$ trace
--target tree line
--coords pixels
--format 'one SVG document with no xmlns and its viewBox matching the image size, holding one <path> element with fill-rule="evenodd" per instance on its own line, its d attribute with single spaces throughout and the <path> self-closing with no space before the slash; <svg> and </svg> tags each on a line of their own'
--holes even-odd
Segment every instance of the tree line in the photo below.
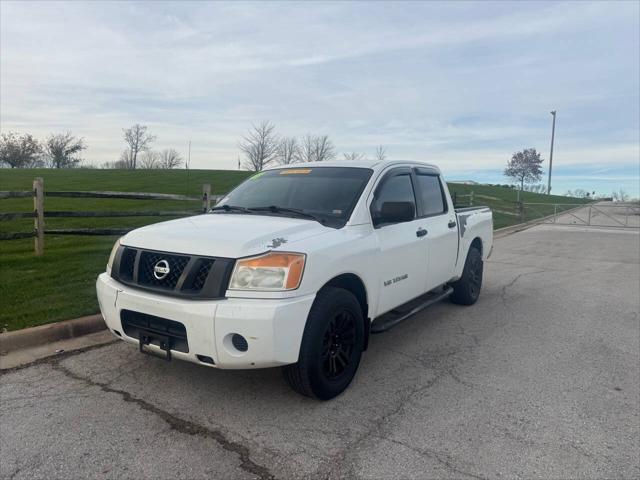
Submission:
<svg viewBox="0 0 640 480">
<path fill-rule="evenodd" d="M 260 171 L 269 166 L 277 164 L 286 165 L 301 162 L 317 162 L 335 160 L 338 156 L 336 148 L 328 135 L 307 134 L 300 137 L 279 135 L 274 124 L 268 121 L 253 125 L 237 144 L 244 157 L 237 167 L 252 171 Z M 40 141 L 28 133 L 20 135 L 14 132 L 0 133 L 0 165 L 12 168 L 59 168 L 94 167 L 85 163 L 81 155 L 88 147 L 84 139 L 67 132 L 52 134 Z M 158 151 L 151 148 L 157 137 L 149 132 L 147 126 L 137 124 L 122 130 L 125 147 L 117 160 L 101 163 L 100 168 L 135 169 L 173 169 L 182 166 L 184 161 L 177 149 L 169 148 Z M 535 148 L 526 148 L 513 154 L 504 171 L 505 176 L 514 180 L 518 185 L 518 202 L 522 191 L 548 194 L 547 187 L 541 183 L 543 158 Z M 596 192 L 577 189 L 566 191 L 567 196 L 583 198 L 594 198 Z M 341 154 L 344 160 L 361 160 L 368 157 L 363 153 L 353 151 Z M 375 152 L 376 160 L 385 160 L 387 156 L 385 146 L 378 146 Z M 615 200 L 625 201 L 629 195 L 621 189 L 610 196 Z"/>
<path fill-rule="evenodd" d="M 93 168 L 93 166 L 85 163 L 81 155 L 88 147 L 83 137 L 77 137 L 68 131 L 63 133 L 52 134 L 43 140 L 39 140 L 29 133 L 21 134 L 13 132 L 1 133 L 0 138 L 0 165 L 12 168 L 75 168 L 80 167 Z M 120 155 L 119 159 L 102 163 L 100 168 L 145 169 L 170 169 L 177 168 L 183 164 L 183 157 L 173 148 L 168 148 L 157 152 L 151 148 L 157 137 L 149 133 L 146 126 L 136 124 L 131 127 L 123 130 L 123 140 L 127 146 Z"/>
<path fill-rule="evenodd" d="M 260 171 L 269 166 L 277 164 L 287 165 L 295 163 L 328 161 L 337 159 L 337 152 L 335 146 L 328 135 L 307 134 L 300 137 L 290 136 L 280 136 L 276 131 L 275 125 L 267 120 L 258 124 L 254 124 L 241 139 L 238 145 L 243 157 L 241 165 L 244 169 L 252 171 Z M 365 154 L 358 152 L 342 153 L 344 160 L 358 160 L 366 158 Z M 386 148 L 380 145 L 376 151 L 376 158 L 383 161 L 386 157 Z"/>
<path fill-rule="evenodd" d="M 131 169 L 172 169 L 180 167 L 183 163 L 183 159 L 176 149 L 172 148 L 168 148 L 158 151 L 152 149 L 153 142 L 156 142 L 157 137 L 148 132 L 147 126 L 136 124 L 127 129 L 123 129 L 123 139 L 127 146 L 122 152 L 118 160 L 111 162 L 106 162 L 101 165 L 102 168 Z"/>
<path fill-rule="evenodd" d="M 251 127 L 238 144 L 244 158 L 238 166 L 253 171 L 259 171 L 273 164 L 290 164 L 300 162 L 313 162 L 333 160 L 338 156 L 335 146 L 328 135 L 307 134 L 300 137 L 277 135 L 274 123 L 267 121 Z M 20 135 L 14 132 L 10 132 L 0 135 L 0 165 L 15 168 L 74 168 L 78 167 L 93 168 L 94 166 L 85 163 L 81 155 L 88 147 L 84 139 L 75 136 L 68 132 L 51 135 L 41 142 L 28 133 Z M 174 169 L 184 164 L 183 158 L 175 148 L 169 148 L 159 151 L 152 148 L 157 137 L 150 133 L 146 125 L 137 124 L 122 130 L 125 146 L 118 159 L 101 163 L 99 168 L 130 169 Z M 359 152 L 346 152 L 341 155 L 346 160 L 360 160 L 366 158 L 366 154 Z M 380 145 L 376 150 L 375 157 L 380 160 L 386 159 L 386 148 Z"/>
</svg>

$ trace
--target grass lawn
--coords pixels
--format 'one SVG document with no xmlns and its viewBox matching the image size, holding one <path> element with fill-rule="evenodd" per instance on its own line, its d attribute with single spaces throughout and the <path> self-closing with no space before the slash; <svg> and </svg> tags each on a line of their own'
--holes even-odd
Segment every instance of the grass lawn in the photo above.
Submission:
<svg viewBox="0 0 640 480">
<path fill-rule="evenodd" d="M 33 253 L 33 239 L 1 241 L 0 246 L 0 297 L 2 301 L 2 308 L 0 312 L 0 327 L 12 330 L 97 313 L 98 309 L 95 287 L 95 280 L 99 272 L 104 271 L 110 250 L 117 237 L 97 237 L 47 236 L 45 255 L 37 258 Z"/>
<path fill-rule="evenodd" d="M 0 329 L 14 330 L 95 313 L 99 311 L 95 291 L 95 279 L 100 272 L 104 271 L 110 250 L 117 237 L 61 236 L 45 235 L 45 255 L 37 258 L 33 253 L 33 239 L 0 241 Z M 39 176 L 44 178 L 45 191 L 118 191 L 168 193 L 200 196 L 203 183 L 212 184 L 212 194 L 224 194 L 248 176 L 249 172 L 205 170 L 170 170 L 133 171 L 125 170 L 51 170 L 33 169 L 15 170 L 1 169 L 0 174 L 0 191 L 31 190 L 33 179 Z M 111 210 L 116 211 L 137 210 L 199 210 L 200 202 L 67 198 L 45 198 L 45 220 L 47 229 L 66 228 L 118 228 L 135 227 L 169 219 L 162 217 L 102 218 L 46 218 L 46 210 Z M 452 192 L 463 195 L 473 191 L 476 205 L 487 205 L 494 209 L 494 227 L 498 228 L 519 223 L 519 217 L 515 209 L 516 193 L 513 189 L 480 185 L 449 184 Z M 32 198 L 0 199 L 0 212 L 30 212 L 33 208 Z M 581 203 L 585 200 L 557 196 L 549 196 L 524 192 L 524 202 Z M 32 231 L 33 226 L 32 218 L 0 222 L 0 232 Z M 553 207 L 539 206 L 525 211 L 525 221 L 553 213 Z M 460 203 L 467 202 L 466 198 L 460 198 Z"/>
</svg>

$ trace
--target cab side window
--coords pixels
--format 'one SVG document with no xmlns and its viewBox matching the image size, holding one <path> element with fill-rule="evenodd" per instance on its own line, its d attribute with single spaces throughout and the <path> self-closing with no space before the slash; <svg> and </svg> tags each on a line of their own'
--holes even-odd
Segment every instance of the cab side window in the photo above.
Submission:
<svg viewBox="0 0 640 480">
<path fill-rule="evenodd" d="M 439 175 L 428 172 L 420 169 L 416 169 L 416 176 L 418 187 L 418 194 L 420 198 L 421 207 L 420 216 L 432 216 L 446 213 L 447 209 L 444 193 Z"/>
<path fill-rule="evenodd" d="M 373 224 L 376 228 L 385 225 L 410 221 L 415 218 L 416 208 L 416 203 L 410 169 L 403 168 L 389 173 L 382 181 L 375 192 L 374 199 L 371 205 L 371 213 Z"/>
</svg>

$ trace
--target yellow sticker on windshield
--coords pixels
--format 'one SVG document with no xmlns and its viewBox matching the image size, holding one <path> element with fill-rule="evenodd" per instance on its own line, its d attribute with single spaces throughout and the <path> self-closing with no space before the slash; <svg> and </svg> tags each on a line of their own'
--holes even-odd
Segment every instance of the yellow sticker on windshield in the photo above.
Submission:
<svg viewBox="0 0 640 480">
<path fill-rule="evenodd" d="M 282 170 L 280 171 L 280 175 L 294 174 L 308 174 L 313 170 L 311 169 L 292 169 L 288 170 Z"/>
</svg>

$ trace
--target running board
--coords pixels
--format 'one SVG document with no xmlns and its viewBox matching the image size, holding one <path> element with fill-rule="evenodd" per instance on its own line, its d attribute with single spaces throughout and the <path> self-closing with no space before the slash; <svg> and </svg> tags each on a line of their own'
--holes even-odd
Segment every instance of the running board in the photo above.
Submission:
<svg viewBox="0 0 640 480">
<path fill-rule="evenodd" d="M 453 288 L 449 287 L 445 287 L 444 289 L 436 291 L 431 291 L 392 310 L 375 319 L 371 325 L 370 333 L 380 333 L 386 331 L 429 306 L 446 298 L 453 292 Z"/>
</svg>

